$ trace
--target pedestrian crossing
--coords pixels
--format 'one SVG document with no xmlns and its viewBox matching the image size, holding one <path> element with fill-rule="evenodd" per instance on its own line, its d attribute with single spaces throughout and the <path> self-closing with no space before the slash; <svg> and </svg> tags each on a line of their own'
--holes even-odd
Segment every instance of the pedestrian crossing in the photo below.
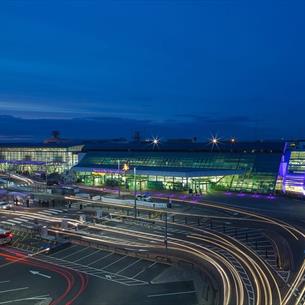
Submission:
<svg viewBox="0 0 305 305">
<path fill-rule="evenodd" d="M 55 209 L 44 209 L 46 210 L 39 211 L 35 214 L 31 215 L 27 214 L 29 215 L 20 216 L 12 218 L 4 218 L 6 219 L 0 221 L 0 224 L 6 225 L 14 227 L 14 226 L 35 225 L 34 220 L 38 218 L 37 215 L 37 214 L 43 216 L 50 216 L 50 217 L 58 215 L 64 212 L 63 210 Z"/>
</svg>

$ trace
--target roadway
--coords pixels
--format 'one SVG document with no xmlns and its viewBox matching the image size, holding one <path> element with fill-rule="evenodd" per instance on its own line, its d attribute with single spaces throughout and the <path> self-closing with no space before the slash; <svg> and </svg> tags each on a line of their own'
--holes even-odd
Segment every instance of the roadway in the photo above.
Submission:
<svg viewBox="0 0 305 305">
<path fill-rule="evenodd" d="M 270 206 L 263 211 L 261 203 L 258 212 L 255 203 L 245 208 L 245 201 L 239 201 L 240 198 L 229 195 L 230 200 L 225 200 L 220 196 L 216 198 L 205 198 L 204 200 L 172 198 L 175 208 L 166 210 L 169 217 L 168 228 L 167 251 L 174 255 L 184 253 L 185 257 L 198 262 L 206 269 L 208 264 L 215 267 L 223 288 L 223 304 L 279 304 L 284 305 L 293 304 L 298 305 L 303 303 L 304 289 L 303 283 L 304 273 L 303 254 L 302 249 L 304 241 L 303 227 L 290 219 L 291 215 L 285 216 L 285 207 L 282 212 L 276 211 L 276 218 L 272 217 Z M 94 240 L 110 244 L 119 244 L 125 247 L 137 247 L 152 252 L 164 248 L 164 210 L 152 210 L 145 208 L 139 208 L 140 214 L 137 222 L 132 222 L 132 216 L 125 213 L 131 207 L 99 204 L 107 208 L 109 213 L 117 220 L 104 219 L 99 223 L 92 224 L 88 223 L 82 224 L 82 230 L 77 232 L 70 230 L 64 232 L 58 228 L 52 230 L 68 236 Z M 43 221 L 51 220 L 46 211 L 40 213 L 36 211 L 35 217 Z M 17 212 L 16 217 L 30 217 L 31 210 Z M 262 198 L 272 205 L 281 206 L 274 198 Z M 62 216 L 50 213 L 54 222 L 61 222 Z M 78 221 L 76 210 L 70 216 L 70 223 Z M 166 200 L 166 197 L 158 196 L 157 200 Z M 92 217 L 92 211 L 88 210 L 88 218 Z M 250 200 L 260 202 L 258 197 Z M 162 216 L 156 218 L 155 213 Z M 288 253 L 283 253 L 283 248 Z M 146 224 L 145 228 L 141 222 Z"/>
</svg>

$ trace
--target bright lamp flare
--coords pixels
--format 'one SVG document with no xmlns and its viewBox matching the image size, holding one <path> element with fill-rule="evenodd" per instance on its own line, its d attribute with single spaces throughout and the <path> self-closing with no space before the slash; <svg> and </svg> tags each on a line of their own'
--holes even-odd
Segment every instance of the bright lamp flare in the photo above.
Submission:
<svg viewBox="0 0 305 305">
<path fill-rule="evenodd" d="M 129 166 L 126 162 L 123 166 L 123 171 L 125 171 L 125 172 L 129 170 Z"/>
<path fill-rule="evenodd" d="M 157 138 L 153 138 L 152 143 L 155 145 L 159 144 L 160 140 Z"/>
<path fill-rule="evenodd" d="M 159 143 L 160 145 L 160 140 L 157 136 L 156 138 L 153 138 L 151 142 L 153 146 L 154 147 L 158 147 Z"/>
<path fill-rule="evenodd" d="M 212 136 L 211 140 L 210 138 L 210 143 L 214 145 L 217 145 L 219 142 L 219 138 L 216 137 L 218 136 Z"/>
</svg>

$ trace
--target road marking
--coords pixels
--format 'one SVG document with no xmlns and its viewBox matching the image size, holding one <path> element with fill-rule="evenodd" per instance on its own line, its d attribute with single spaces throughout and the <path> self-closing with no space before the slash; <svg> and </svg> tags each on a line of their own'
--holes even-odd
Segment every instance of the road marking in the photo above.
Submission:
<svg viewBox="0 0 305 305">
<path fill-rule="evenodd" d="M 54 255 L 68 250 L 71 250 L 73 248 L 78 246 L 79 245 L 75 245 L 68 247 L 60 250 L 54 253 Z M 52 256 L 54 257 L 56 256 Z"/>
<path fill-rule="evenodd" d="M 9 280 L 5 280 L 7 281 L 0 281 L 0 284 L 7 283 L 11 281 Z"/>
<path fill-rule="evenodd" d="M 168 296 L 173 295 L 188 294 L 194 293 L 198 292 L 194 290 L 192 291 L 188 291 L 178 292 L 166 293 L 162 294 L 158 294 L 148 295 L 149 298 L 153 297 L 157 297 Z"/>
<path fill-rule="evenodd" d="M 36 213 L 39 214 L 43 216 L 50 216 L 50 213 L 42 211 L 40 211 Z"/>
<path fill-rule="evenodd" d="M 143 260 L 141 259 L 137 259 L 137 260 L 129 264 L 125 267 L 117 272 L 117 274 L 118 274 L 124 271 L 130 267 Z"/>
<path fill-rule="evenodd" d="M 61 258 L 61 259 L 65 259 L 76 254 L 88 249 L 90 247 L 87 247 L 83 248 L 77 251 L 67 255 Z"/>
<path fill-rule="evenodd" d="M 7 224 L 13 226 L 15 226 L 17 224 L 6 221 L 1 221 L 2 224 Z"/>
<path fill-rule="evenodd" d="M 0 291 L 0 293 L 5 293 L 15 291 L 17 291 L 29 289 L 29 287 L 20 287 L 22 288 L 18 288 L 6 290 Z"/>
<path fill-rule="evenodd" d="M 19 221 L 24 222 L 28 221 L 28 219 L 18 218 L 14 218 L 14 220 L 18 220 Z"/>
<path fill-rule="evenodd" d="M 146 271 L 147 271 L 148 267 L 143 267 L 140 271 L 133 276 L 132 275 L 132 279 L 134 279 L 142 273 Z"/>
<path fill-rule="evenodd" d="M 159 262 L 153 262 L 152 264 L 147 267 L 147 269 L 151 268 Z"/>
<path fill-rule="evenodd" d="M 46 261 L 49 263 L 59 266 L 63 266 L 72 270 L 76 271 L 80 271 L 87 274 L 97 277 L 97 278 L 106 279 L 105 275 L 107 274 L 111 276 L 111 281 L 119 284 L 129 286 L 146 285 L 149 283 L 141 280 L 135 279 L 134 279 L 108 271 L 104 271 L 103 269 L 99 269 L 92 267 L 88 266 L 84 266 L 77 263 L 69 262 L 68 261 L 69 265 L 67 267 L 67 261 L 61 260 L 61 259 L 48 256 L 43 256 L 41 256 L 46 258 L 44 259 L 39 259 L 37 256 L 36 259 L 42 261 Z M 80 270 L 84 268 L 86 270 Z"/>
<path fill-rule="evenodd" d="M 49 209 L 49 211 L 54 211 L 55 212 L 62 213 L 63 211 L 64 210 L 53 209 Z"/>
<path fill-rule="evenodd" d="M 40 213 L 46 214 L 52 216 L 50 215 L 54 216 L 52 215 L 57 215 L 60 213 L 53 211 L 43 211 Z"/>
<path fill-rule="evenodd" d="M 97 253 L 101 251 L 102 250 L 97 250 L 89 254 L 74 261 L 72 262 L 77 262 L 92 255 Z"/>
<path fill-rule="evenodd" d="M 28 215 L 23 215 L 19 218 L 28 219 L 32 220 L 33 218 L 37 218 L 37 216 L 32 215 L 34 216 L 30 215 L 32 216 Z"/>
<path fill-rule="evenodd" d="M 26 298 L 11 300 L 0 302 L 0 304 L 6 304 L 18 302 L 29 300 L 44 300 L 50 297 L 48 296 L 50 295 L 42 295 L 40 296 L 30 297 Z"/>
<path fill-rule="evenodd" d="M 106 268 L 111 266 L 120 261 L 126 258 L 128 256 L 123 256 L 113 262 L 105 266 L 104 265 L 102 269 L 106 269 Z"/>
<path fill-rule="evenodd" d="M 38 271 L 30 270 L 29 272 L 34 275 L 38 275 L 42 277 L 44 277 L 50 279 L 51 279 L 51 276 L 41 273 Z"/>
<path fill-rule="evenodd" d="M 104 259 L 105 258 L 110 256 L 114 254 L 114 252 L 112 252 L 106 255 L 101 258 L 98 259 L 94 261 L 87 265 L 90 266 L 99 261 Z"/>
<path fill-rule="evenodd" d="M 9 219 L 6 221 L 11 222 L 18 224 L 21 224 L 23 222 L 12 219 Z"/>
</svg>

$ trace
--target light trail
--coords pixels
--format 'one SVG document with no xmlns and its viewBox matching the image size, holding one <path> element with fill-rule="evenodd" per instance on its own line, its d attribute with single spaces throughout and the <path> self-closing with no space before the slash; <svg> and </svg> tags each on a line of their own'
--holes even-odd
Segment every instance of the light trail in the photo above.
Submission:
<svg viewBox="0 0 305 305">
<path fill-rule="evenodd" d="M 305 260 L 304 260 L 302 265 L 299 270 L 293 282 L 289 288 L 289 289 L 282 302 L 281 305 L 287 305 L 293 295 L 294 292 L 299 285 L 303 280 L 304 273 L 305 269 Z M 294 303 L 297 304 L 298 302 Z M 302 294 L 301 295 L 302 297 Z"/>
<path fill-rule="evenodd" d="M 247 263 L 244 258 L 241 257 L 240 252 L 241 252 L 231 241 L 230 243 L 226 240 L 218 235 L 210 232 L 199 229 L 195 231 L 199 231 L 204 234 L 209 236 L 210 239 L 205 239 L 205 241 L 216 245 L 220 246 L 219 241 L 220 239 L 224 244 L 223 249 L 229 250 L 231 246 L 235 251 L 230 252 L 241 261 L 245 265 L 250 272 L 252 277 L 255 281 L 256 290 L 258 295 L 256 304 L 259 305 L 258 301 L 260 295 L 259 291 L 258 282 L 263 283 L 262 285 L 264 292 L 265 298 L 271 300 L 268 304 L 272 304 L 271 288 L 265 275 L 261 268 L 254 261 L 251 257 L 247 256 L 246 258 L 248 261 Z M 108 226 L 104 225 L 97 224 L 93 225 L 86 224 L 86 227 L 93 229 L 99 229 L 114 234 L 129 234 L 129 236 L 134 237 L 147 239 L 148 237 L 152 240 L 159 242 L 163 242 L 163 236 L 158 235 L 149 233 L 146 233 L 120 228 L 113 229 Z M 38 217 L 44 220 L 49 221 L 51 217 L 38 214 L 34 217 Z M 175 223 L 176 226 L 179 226 L 194 230 L 192 227 Z M 281 299 L 278 286 L 274 278 L 273 279 L 278 292 L 278 298 Z M 32 213 L 19 212 L 18 214 L 32 216 Z M 56 223 L 62 220 L 62 218 L 52 217 Z M 83 235 L 80 231 L 76 235 Z M 65 219 L 70 220 L 75 222 L 75 219 Z M 180 240 L 181 243 L 186 241 Z M 81 223 L 80 221 L 76 221 L 77 223 Z M 259 279 L 258 279 L 256 274 L 258 274 Z M 192 238 L 196 238 L 193 235 Z M 173 240 L 170 237 L 169 240 Z M 246 255 L 243 253 L 244 257 Z M 268 271 L 270 270 L 266 268 Z M 204 250 L 208 251 L 207 249 Z M 97 237 L 92 238 L 93 239 Z M 232 267 L 231 270 L 232 273 Z"/>
</svg>

